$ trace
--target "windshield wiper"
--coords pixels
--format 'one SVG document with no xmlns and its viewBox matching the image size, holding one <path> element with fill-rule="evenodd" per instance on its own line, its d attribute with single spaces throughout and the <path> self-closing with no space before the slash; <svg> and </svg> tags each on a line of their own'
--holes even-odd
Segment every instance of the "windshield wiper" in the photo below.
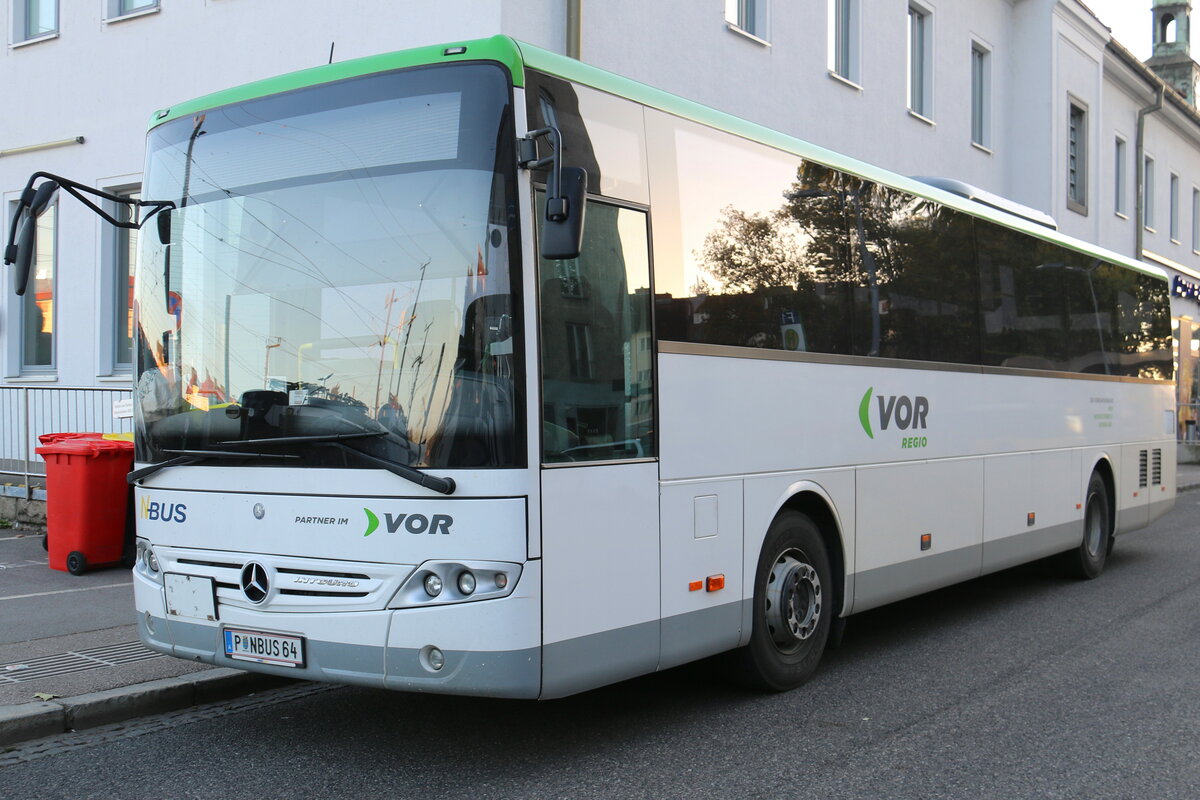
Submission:
<svg viewBox="0 0 1200 800">
<path fill-rule="evenodd" d="M 316 444 L 333 446 L 357 456 L 361 459 L 430 490 L 447 495 L 453 494 L 456 488 L 456 483 L 452 478 L 429 475 L 414 467 L 382 459 L 346 444 L 346 440 L 383 437 L 392 435 L 388 430 L 341 434 L 321 434 L 221 442 L 223 446 L 291 444 Z"/>
<path fill-rule="evenodd" d="M 127 474 L 127 483 L 132 484 L 165 468 L 190 464 L 212 458 L 257 459 L 298 459 L 300 456 L 252 452 L 208 450 L 163 450 L 162 452 L 178 454 L 175 458 L 135 470 Z"/>
<path fill-rule="evenodd" d="M 331 443 L 346 440 L 368 438 L 377 438 L 391 435 L 389 431 L 384 430 L 334 434 L 318 434 L 282 437 L 224 441 L 218 443 L 224 446 L 231 446 L 312 443 Z"/>
</svg>

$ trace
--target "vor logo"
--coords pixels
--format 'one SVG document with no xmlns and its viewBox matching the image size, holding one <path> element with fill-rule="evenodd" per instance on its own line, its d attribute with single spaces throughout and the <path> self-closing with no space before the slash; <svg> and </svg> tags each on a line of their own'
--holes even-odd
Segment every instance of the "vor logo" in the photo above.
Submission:
<svg viewBox="0 0 1200 800">
<path fill-rule="evenodd" d="M 450 534 L 454 520 L 451 515 L 435 514 L 430 517 L 422 514 L 401 514 L 384 513 L 382 522 L 388 533 L 396 533 L 402 528 L 410 534 Z M 363 510 L 367 518 L 367 527 L 364 533 L 364 537 L 369 536 L 379 528 L 381 523 L 380 517 L 365 506 Z"/>
<path fill-rule="evenodd" d="M 878 415 L 879 430 L 888 430 L 893 423 L 901 430 L 918 429 L 925 429 L 930 408 L 928 398 L 921 396 L 893 395 L 880 395 L 875 398 Z M 871 402 L 873 391 L 872 387 L 867 389 L 860 402 L 859 409 L 859 421 L 868 437 L 875 438 L 871 417 Z"/>
</svg>

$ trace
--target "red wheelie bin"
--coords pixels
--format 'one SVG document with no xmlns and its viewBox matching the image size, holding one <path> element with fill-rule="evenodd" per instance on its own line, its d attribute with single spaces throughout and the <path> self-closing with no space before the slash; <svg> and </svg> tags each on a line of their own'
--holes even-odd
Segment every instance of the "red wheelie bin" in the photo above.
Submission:
<svg viewBox="0 0 1200 800">
<path fill-rule="evenodd" d="M 41 444 L 45 445 L 60 441 L 74 439 L 99 439 L 104 438 L 104 434 L 97 432 L 56 432 L 38 435 L 38 439 Z M 49 534 L 42 536 L 42 546 L 44 550 L 48 550 Z"/>
<path fill-rule="evenodd" d="M 133 464 L 133 444 L 127 441 L 85 438 L 60 438 L 42 445 L 36 450 L 47 462 L 47 521 L 50 568 L 80 575 L 92 566 L 122 562 L 127 559 L 125 536 L 129 494 L 126 476 Z"/>
</svg>

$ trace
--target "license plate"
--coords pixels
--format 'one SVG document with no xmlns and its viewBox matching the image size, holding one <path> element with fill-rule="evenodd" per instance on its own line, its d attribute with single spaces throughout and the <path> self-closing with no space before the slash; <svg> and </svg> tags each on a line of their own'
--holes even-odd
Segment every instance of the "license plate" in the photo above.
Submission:
<svg viewBox="0 0 1200 800">
<path fill-rule="evenodd" d="M 224 629 L 224 651 L 227 656 L 233 659 L 287 667 L 304 667 L 304 638 L 240 629 Z"/>
</svg>

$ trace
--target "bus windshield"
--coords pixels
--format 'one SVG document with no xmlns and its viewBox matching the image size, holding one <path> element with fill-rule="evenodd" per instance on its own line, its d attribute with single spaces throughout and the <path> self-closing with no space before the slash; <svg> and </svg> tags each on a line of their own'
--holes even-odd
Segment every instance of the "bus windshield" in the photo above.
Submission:
<svg viewBox="0 0 1200 800">
<path fill-rule="evenodd" d="M 143 196 L 175 202 L 168 225 L 146 225 L 142 237 L 134 298 L 138 344 L 135 401 L 139 461 L 158 463 L 184 452 L 258 453 L 248 464 L 367 467 L 373 464 L 353 451 L 405 465 L 444 468 L 523 466 L 522 395 L 514 182 L 515 161 L 509 81 L 500 67 L 482 62 L 388 72 L 257 99 L 174 120 L 151 131 Z M 220 454 L 200 463 L 223 463 Z"/>
</svg>

